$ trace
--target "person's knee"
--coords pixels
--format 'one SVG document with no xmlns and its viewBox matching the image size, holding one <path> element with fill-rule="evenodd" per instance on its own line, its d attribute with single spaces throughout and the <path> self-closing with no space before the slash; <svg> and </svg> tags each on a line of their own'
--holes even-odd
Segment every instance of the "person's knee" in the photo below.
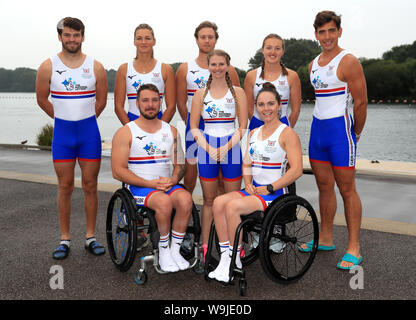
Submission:
<svg viewBox="0 0 416 320">
<path fill-rule="evenodd" d="M 58 187 L 61 194 L 65 194 L 69 195 L 72 194 L 72 193 L 74 189 L 74 181 L 72 180 L 73 181 L 67 180 L 69 181 L 59 181 Z"/>
<path fill-rule="evenodd" d="M 152 209 L 156 212 L 156 214 L 162 217 L 170 217 L 171 214 L 173 209 L 172 201 L 168 195 L 163 194 L 155 201 L 151 208 Z"/>
<path fill-rule="evenodd" d="M 228 202 L 227 202 L 225 206 L 225 212 L 227 219 L 228 221 L 236 216 L 239 216 L 241 213 L 241 202 L 238 200 L 232 200 Z"/>
<path fill-rule="evenodd" d="M 186 193 L 181 194 L 180 201 L 179 199 L 177 210 L 178 211 L 182 212 L 187 215 L 190 215 L 191 211 L 192 211 L 193 203 L 192 197 L 190 193 L 186 192 Z"/>
<path fill-rule="evenodd" d="M 219 196 L 215 198 L 212 205 L 213 211 L 214 216 L 220 216 L 224 214 L 224 207 L 226 203 L 223 196 Z"/>
<path fill-rule="evenodd" d="M 82 182 L 82 188 L 84 192 L 89 193 L 96 193 L 97 191 L 97 181 L 93 179 L 83 179 Z"/>
</svg>

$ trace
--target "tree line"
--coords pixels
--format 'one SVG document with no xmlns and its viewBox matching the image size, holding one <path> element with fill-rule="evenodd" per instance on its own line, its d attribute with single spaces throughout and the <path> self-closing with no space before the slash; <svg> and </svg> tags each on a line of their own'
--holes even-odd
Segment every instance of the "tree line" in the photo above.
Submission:
<svg viewBox="0 0 416 320">
<path fill-rule="evenodd" d="M 368 100 L 412 100 L 416 99 L 416 40 L 413 43 L 394 47 L 390 50 L 384 53 L 380 59 L 375 59 L 359 58 L 363 68 L 367 83 Z M 302 87 L 302 98 L 305 100 L 314 100 L 314 90 L 310 83 L 308 69 L 309 64 L 321 51 L 317 41 L 305 39 L 292 39 L 285 39 L 285 53 L 281 60 L 285 66 L 297 72 L 300 78 Z M 11 70 L 0 68 L 0 92 L 35 92 L 35 86 L 36 70 L 28 68 L 18 68 Z M 262 62 L 263 56 L 259 48 L 254 55 L 248 61 L 249 69 L 248 71 L 236 67 L 242 87 L 247 72 L 252 69 L 259 67 Z M 116 72 L 113 68 L 107 71 L 108 88 L 109 92 L 113 92 Z M 179 62 L 171 64 L 175 72 L 181 63 Z"/>
</svg>

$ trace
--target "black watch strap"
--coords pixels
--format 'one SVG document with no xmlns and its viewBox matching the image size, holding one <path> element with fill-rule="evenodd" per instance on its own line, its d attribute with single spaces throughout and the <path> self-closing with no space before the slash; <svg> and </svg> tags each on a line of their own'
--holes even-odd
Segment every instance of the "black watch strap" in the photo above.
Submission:
<svg viewBox="0 0 416 320">
<path fill-rule="evenodd" d="M 268 192 L 271 194 L 275 193 L 274 192 L 274 188 L 272 184 L 268 184 L 266 187 Z"/>
</svg>

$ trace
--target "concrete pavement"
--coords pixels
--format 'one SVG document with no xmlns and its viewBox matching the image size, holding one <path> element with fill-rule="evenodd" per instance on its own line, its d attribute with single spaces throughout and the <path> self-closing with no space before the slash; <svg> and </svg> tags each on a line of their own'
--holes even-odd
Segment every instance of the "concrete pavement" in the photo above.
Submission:
<svg viewBox="0 0 416 320">
<path fill-rule="evenodd" d="M 248 288 L 246 297 L 239 297 L 238 286 L 224 287 L 214 282 L 206 282 L 203 277 L 190 270 L 174 274 L 160 275 L 149 267 L 149 279 L 145 286 L 137 286 L 133 277 L 139 266 L 138 260 L 127 273 L 121 273 L 113 265 L 108 254 L 96 258 L 84 250 L 85 222 L 82 189 L 76 188 L 73 195 L 71 225 L 72 242 L 70 256 L 64 261 L 53 260 L 51 255 L 59 236 L 58 218 L 56 212 L 56 180 L 49 151 L 11 149 L 0 147 L 0 236 L 1 240 L 0 253 L 1 264 L 0 283 L 0 300 L 42 299 L 53 300 L 57 299 L 156 300 L 223 300 L 247 300 L 350 299 L 354 300 L 369 299 L 393 299 L 414 300 L 416 296 L 416 279 L 414 275 L 416 235 L 413 205 L 416 179 L 410 174 L 400 176 L 376 176 L 368 174 L 357 174 L 357 184 L 364 206 L 363 228 L 361 232 L 363 280 L 363 289 L 353 289 L 351 285 L 354 274 L 337 270 L 336 265 L 346 250 L 347 231 L 342 213 L 337 216 L 337 224 L 334 228 L 334 241 L 337 247 L 334 252 L 319 252 L 311 268 L 299 282 L 286 286 L 271 282 L 262 271 L 259 261 L 246 268 Z M 120 184 L 111 178 L 109 159 L 104 156 L 100 173 L 99 212 L 97 223 L 97 239 L 105 245 L 105 217 L 107 205 L 112 193 Z M 305 174 L 297 183 L 298 194 L 308 199 L 317 210 L 316 188 L 312 176 Z M 51 268 L 57 265 L 64 271 L 64 288 L 52 290 L 50 286 Z M 77 168 L 77 180 L 81 174 Z"/>
</svg>

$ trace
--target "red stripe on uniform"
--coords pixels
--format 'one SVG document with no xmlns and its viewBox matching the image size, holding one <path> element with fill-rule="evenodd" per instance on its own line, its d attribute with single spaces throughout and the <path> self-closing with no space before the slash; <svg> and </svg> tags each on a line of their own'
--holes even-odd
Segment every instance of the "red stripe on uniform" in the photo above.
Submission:
<svg viewBox="0 0 416 320">
<path fill-rule="evenodd" d="M 90 91 L 83 91 L 67 92 L 51 91 L 52 94 L 67 95 L 78 95 L 87 94 L 91 94 L 97 92 L 94 90 Z"/>
<path fill-rule="evenodd" d="M 341 88 L 327 89 L 315 90 L 316 93 L 327 93 L 332 92 L 345 90 L 345 87 L 339 87 Z"/>
</svg>

